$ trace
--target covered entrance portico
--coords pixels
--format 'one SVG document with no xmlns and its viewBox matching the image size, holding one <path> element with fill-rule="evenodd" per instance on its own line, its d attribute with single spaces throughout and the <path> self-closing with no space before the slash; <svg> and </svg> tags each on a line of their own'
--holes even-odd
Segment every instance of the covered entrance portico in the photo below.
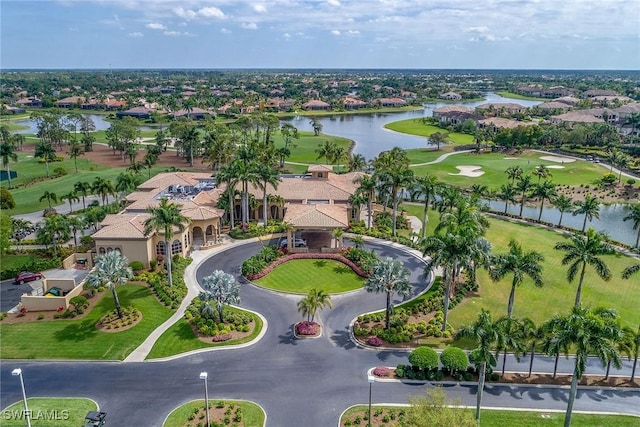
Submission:
<svg viewBox="0 0 640 427">
<path fill-rule="evenodd" d="M 199 207 L 182 211 L 183 215 L 191 220 L 190 230 L 191 232 L 191 244 L 194 249 L 198 249 L 201 247 L 211 246 L 217 243 L 220 237 L 221 231 L 221 218 L 225 213 L 221 210 L 216 208 Z"/>
<path fill-rule="evenodd" d="M 288 226 L 287 233 L 287 248 L 290 253 L 317 252 L 337 252 L 343 247 L 342 230 L 348 226 L 347 215 L 348 209 L 347 205 L 317 204 L 293 204 L 288 206 L 284 219 Z M 294 239 L 302 239 L 306 241 L 306 246 L 297 246 Z"/>
</svg>

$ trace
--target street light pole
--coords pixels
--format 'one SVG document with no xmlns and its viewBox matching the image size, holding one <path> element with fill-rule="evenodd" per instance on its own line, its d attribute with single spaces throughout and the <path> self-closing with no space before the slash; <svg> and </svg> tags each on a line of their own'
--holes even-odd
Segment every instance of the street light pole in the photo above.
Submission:
<svg viewBox="0 0 640 427">
<path fill-rule="evenodd" d="M 21 384 L 22 394 L 23 394 L 24 410 L 25 416 L 27 423 L 27 427 L 31 427 L 30 416 L 30 414 L 28 408 L 25 388 L 21 368 L 15 368 L 12 372 L 13 377 L 14 376 L 19 376 Z"/>
<path fill-rule="evenodd" d="M 368 375 L 369 391 L 369 397 L 368 418 L 368 427 L 372 427 L 372 385 L 375 381 L 375 377 L 371 375 Z"/>
<path fill-rule="evenodd" d="M 199 378 L 204 381 L 205 399 L 205 407 L 206 423 L 206 427 L 210 427 L 209 413 L 208 400 L 208 373 L 206 372 L 201 372 Z"/>
</svg>

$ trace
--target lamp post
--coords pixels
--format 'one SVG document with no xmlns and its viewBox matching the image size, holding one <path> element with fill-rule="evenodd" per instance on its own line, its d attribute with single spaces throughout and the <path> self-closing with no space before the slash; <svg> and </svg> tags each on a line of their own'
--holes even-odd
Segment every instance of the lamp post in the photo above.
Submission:
<svg viewBox="0 0 640 427">
<path fill-rule="evenodd" d="M 19 376 L 21 384 L 22 394 L 23 394 L 24 410 L 25 416 L 27 423 L 27 427 L 31 427 L 30 418 L 30 414 L 28 408 L 26 395 L 22 372 L 21 368 L 16 368 L 12 370 L 12 375 L 15 376 Z"/>
<path fill-rule="evenodd" d="M 201 372 L 199 378 L 204 381 L 205 399 L 205 407 L 206 423 L 206 427 L 210 427 L 209 413 L 208 402 L 208 373 L 206 372 Z"/>
<path fill-rule="evenodd" d="M 369 397 L 368 418 L 368 427 L 371 427 L 372 423 L 371 421 L 372 413 L 372 385 L 375 381 L 375 377 L 372 375 L 368 375 L 369 391 Z"/>
</svg>

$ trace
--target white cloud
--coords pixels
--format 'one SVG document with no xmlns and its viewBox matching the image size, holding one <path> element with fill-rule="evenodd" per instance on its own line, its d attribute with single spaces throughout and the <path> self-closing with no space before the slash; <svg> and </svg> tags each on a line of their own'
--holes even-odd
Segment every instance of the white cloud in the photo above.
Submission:
<svg viewBox="0 0 640 427">
<path fill-rule="evenodd" d="M 76 27 L 69 27 L 68 30 L 72 32 L 77 32 L 80 30 Z"/>
<path fill-rule="evenodd" d="M 146 24 L 146 28 L 154 30 L 166 30 L 167 28 L 166 26 L 160 23 L 154 22 L 152 23 L 150 23 Z"/>
<path fill-rule="evenodd" d="M 232 31 L 226 28 L 222 28 L 221 30 L 220 28 L 220 32 L 224 34 L 231 34 L 232 32 Z"/>
<path fill-rule="evenodd" d="M 265 6 L 261 4 L 254 4 L 252 7 L 253 10 L 258 13 L 267 13 L 267 10 Z"/>
<path fill-rule="evenodd" d="M 347 34 L 351 36 L 356 36 L 360 35 L 360 31 L 356 30 L 349 30 L 348 29 Z"/>
<path fill-rule="evenodd" d="M 335 36 L 340 36 L 341 34 L 342 33 L 338 30 L 333 30 L 332 29 L 331 34 Z"/>
<path fill-rule="evenodd" d="M 132 32 L 128 34 L 129 37 L 136 38 L 144 37 L 144 34 L 140 32 Z"/>
<path fill-rule="evenodd" d="M 162 33 L 166 36 L 175 37 L 194 37 L 195 35 L 191 33 L 187 32 L 173 31 L 165 31 Z"/>
<path fill-rule="evenodd" d="M 226 16 L 225 15 L 222 10 L 216 7 L 205 7 L 198 10 L 198 15 L 205 18 L 223 18 Z"/>
<path fill-rule="evenodd" d="M 187 9 L 186 11 L 183 7 L 179 7 L 172 10 L 178 16 L 182 18 L 187 20 L 195 18 L 197 14 L 193 10 Z"/>
<path fill-rule="evenodd" d="M 327 3 L 328 5 L 332 6 L 337 7 L 341 6 L 341 4 L 339 0 L 328 0 Z"/>
<path fill-rule="evenodd" d="M 241 26 L 242 28 L 250 30 L 257 30 L 258 28 L 257 24 L 255 22 L 251 22 L 249 23 L 242 23 Z"/>
<path fill-rule="evenodd" d="M 289 33 L 284 33 L 283 36 L 283 38 L 288 40 L 289 38 L 290 40 L 291 36 Z"/>
</svg>

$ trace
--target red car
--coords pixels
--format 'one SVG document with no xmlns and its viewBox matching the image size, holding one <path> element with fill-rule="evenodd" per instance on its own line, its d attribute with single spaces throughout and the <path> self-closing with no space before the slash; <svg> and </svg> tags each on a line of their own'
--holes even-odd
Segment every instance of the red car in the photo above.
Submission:
<svg viewBox="0 0 640 427">
<path fill-rule="evenodd" d="M 42 274 L 38 272 L 33 272 L 23 271 L 18 274 L 15 279 L 15 284 L 23 284 L 26 282 L 32 281 L 39 280 L 42 278 Z"/>
</svg>

